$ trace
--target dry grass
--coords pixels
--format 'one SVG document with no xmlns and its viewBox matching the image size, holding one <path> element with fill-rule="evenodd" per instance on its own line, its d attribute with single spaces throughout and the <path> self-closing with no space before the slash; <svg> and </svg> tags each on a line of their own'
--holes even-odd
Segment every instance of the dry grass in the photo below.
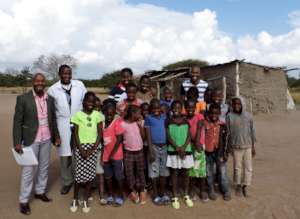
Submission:
<svg viewBox="0 0 300 219">
<path fill-rule="evenodd" d="M 290 90 L 290 92 L 296 104 L 300 104 L 300 88 L 294 88 Z"/>
</svg>

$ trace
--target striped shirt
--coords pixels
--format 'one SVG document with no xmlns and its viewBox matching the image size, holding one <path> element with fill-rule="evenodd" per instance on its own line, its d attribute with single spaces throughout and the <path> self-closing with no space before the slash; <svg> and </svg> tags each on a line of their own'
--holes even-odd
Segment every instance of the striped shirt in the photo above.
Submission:
<svg viewBox="0 0 300 219">
<path fill-rule="evenodd" d="M 199 81 L 197 85 L 192 84 L 190 81 L 190 79 L 183 81 L 182 85 L 181 86 L 181 95 L 187 96 L 186 95 L 187 91 L 192 87 L 196 86 L 198 90 L 199 95 L 198 100 L 199 101 L 204 101 L 204 94 L 208 86 L 208 83 L 206 81 L 200 80 Z"/>
<path fill-rule="evenodd" d="M 109 94 L 108 98 L 115 100 L 117 103 L 127 98 L 126 89 L 122 84 L 119 84 L 113 88 Z"/>
</svg>

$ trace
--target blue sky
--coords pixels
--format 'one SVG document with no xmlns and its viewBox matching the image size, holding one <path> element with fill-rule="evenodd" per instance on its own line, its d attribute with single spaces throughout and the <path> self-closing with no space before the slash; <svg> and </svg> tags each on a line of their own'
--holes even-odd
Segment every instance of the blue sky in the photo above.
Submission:
<svg viewBox="0 0 300 219">
<path fill-rule="evenodd" d="M 291 28 L 288 22 L 288 15 L 289 13 L 300 9 L 300 0 L 128 0 L 127 2 L 131 4 L 147 3 L 186 13 L 192 13 L 196 11 L 201 11 L 207 8 L 217 12 L 218 20 L 220 29 L 234 37 L 247 34 L 256 34 L 263 30 L 275 35 L 276 35 L 288 32 Z"/>
</svg>

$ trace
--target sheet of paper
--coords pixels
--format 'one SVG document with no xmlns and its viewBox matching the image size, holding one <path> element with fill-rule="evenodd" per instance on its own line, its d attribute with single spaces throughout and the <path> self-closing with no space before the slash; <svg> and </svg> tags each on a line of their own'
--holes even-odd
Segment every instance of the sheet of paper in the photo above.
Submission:
<svg viewBox="0 0 300 219">
<path fill-rule="evenodd" d="M 36 157 L 31 147 L 23 147 L 23 154 L 21 154 L 17 153 L 12 147 L 12 151 L 15 159 L 18 165 L 23 166 L 31 166 L 38 165 L 38 162 Z"/>
</svg>

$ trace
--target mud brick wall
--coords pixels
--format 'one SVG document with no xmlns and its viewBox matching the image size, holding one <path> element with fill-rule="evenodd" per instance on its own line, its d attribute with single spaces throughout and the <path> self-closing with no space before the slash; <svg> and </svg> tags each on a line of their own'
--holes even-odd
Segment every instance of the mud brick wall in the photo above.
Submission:
<svg viewBox="0 0 300 219">
<path fill-rule="evenodd" d="M 286 91 L 287 93 L 287 83 L 284 71 L 279 69 L 270 69 L 255 65 L 241 62 L 240 65 L 240 81 L 239 85 L 240 89 L 240 93 L 245 99 L 247 108 L 250 112 L 257 113 L 262 113 L 281 112 L 286 110 L 287 102 Z"/>
<path fill-rule="evenodd" d="M 201 69 L 201 73 L 203 80 L 205 80 L 222 76 L 222 77 L 226 77 L 226 86 L 227 84 L 226 93 L 227 101 L 231 99 L 231 97 L 235 96 L 236 88 L 235 84 L 236 78 L 236 63 L 228 63 L 228 64 L 206 67 Z M 214 89 L 214 88 L 218 88 L 223 89 L 222 80 L 222 78 L 219 79 L 210 81 L 210 80 L 208 82 L 210 87 Z"/>
</svg>

